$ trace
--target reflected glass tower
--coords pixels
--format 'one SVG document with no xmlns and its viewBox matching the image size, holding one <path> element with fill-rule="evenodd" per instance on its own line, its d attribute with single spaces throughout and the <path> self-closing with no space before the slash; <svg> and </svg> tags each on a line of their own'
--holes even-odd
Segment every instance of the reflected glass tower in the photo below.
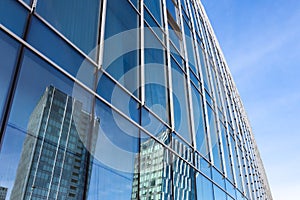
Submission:
<svg viewBox="0 0 300 200">
<path fill-rule="evenodd" d="M 91 124 L 91 115 L 82 109 L 82 103 L 65 94 L 52 86 L 49 86 L 34 109 L 29 120 L 27 135 L 24 141 L 22 152 L 11 197 L 10 199 L 78 199 L 84 199 L 85 184 L 89 181 L 92 168 L 90 153 L 85 146 L 90 138 L 93 142 L 97 137 L 99 122 L 97 119 Z"/>
<path fill-rule="evenodd" d="M 5 200 L 6 198 L 7 192 L 7 188 L 3 187 L 0 187 L 0 200 Z"/>
<path fill-rule="evenodd" d="M 210 200 L 273 200 L 263 165 L 246 112 L 218 41 L 200 0 L 74 0 L 70 1 L 52 0 L 0 0 L 0 186 L 5 188 L 6 199 L 50 199 L 127 200 L 131 199 Z"/>
<path fill-rule="evenodd" d="M 183 199 L 190 200 L 195 199 L 195 188 L 193 188 L 195 177 L 194 170 L 185 162 L 181 159 L 175 156 L 161 145 L 152 140 L 146 140 L 141 143 L 140 152 L 135 161 L 135 174 L 133 182 L 131 199 L 159 199 L 166 200 L 173 199 Z M 181 154 L 186 154 L 186 158 L 192 158 L 192 153 L 179 141 L 175 139 L 170 140 L 171 135 L 167 130 L 156 136 L 165 144 L 174 146 L 177 151 Z M 171 145 L 170 141 L 173 141 Z"/>
</svg>

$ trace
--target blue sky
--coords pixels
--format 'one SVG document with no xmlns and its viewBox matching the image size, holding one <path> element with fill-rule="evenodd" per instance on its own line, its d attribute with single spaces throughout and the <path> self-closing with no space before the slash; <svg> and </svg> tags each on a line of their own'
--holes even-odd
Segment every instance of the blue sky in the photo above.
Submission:
<svg viewBox="0 0 300 200">
<path fill-rule="evenodd" d="M 208 15 L 235 81 L 248 115 L 264 163 L 274 200 L 298 199 L 300 195 L 300 133 L 299 129 L 300 121 L 300 0 L 269 0 L 255 1 L 245 0 L 241 1 L 235 0 L 201 0 L 204 6 Z"/>
</svg>

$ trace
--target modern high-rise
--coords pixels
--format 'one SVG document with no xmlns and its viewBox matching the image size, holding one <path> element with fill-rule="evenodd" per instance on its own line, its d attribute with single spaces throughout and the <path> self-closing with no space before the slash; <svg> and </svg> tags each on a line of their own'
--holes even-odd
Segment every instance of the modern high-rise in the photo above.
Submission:
<svg viewBox="0 0 300 200">
<path fill-rule="evenodd" d="M 58 90 L 52 86 L 49 86 L 34 109 L 30 117 L 26 137 L 24 142 L 16 176 L 10 199 L 62 199 L 83 199 L 85 194 L 84 190 L 88 188 L 91 171 L 92 159 L 89 152 L 85 146 L 87 143 L 86 139 L 91 138 L 94 142 L 97 138 L 99 123 L 98 118 L 94 123 L 90 123 L 91 118 L 90 114 L 82 110 L 82 104 L 78 101 Z M 90 132 L 93 137 L 87 137 Z"/>
<path fill-rule="evenodd" d="M 6 198 L 7 192 L 7 188 L 3 187 L 0 186 L 0 200 L 5 200 Z"/>
<path fill-rule="evenodd" d="M 75 0 L 71 1 L 51 0 L 0 0 L 0 186 L 6 189 L 6 199 L 142 199 L 268 200 L 272 198 L 263 164 L 242 102 L 219 44 L 200 0 Z"/>
</svg>

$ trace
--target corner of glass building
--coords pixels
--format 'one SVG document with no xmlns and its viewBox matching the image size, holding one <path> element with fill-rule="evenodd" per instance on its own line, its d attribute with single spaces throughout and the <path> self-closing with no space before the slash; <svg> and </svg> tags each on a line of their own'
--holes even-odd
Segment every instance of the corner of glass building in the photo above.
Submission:
<svg viewBox="0 0 300 200">
<path fill-rule="evenodd" d="M 71 3 L 67 1 L 25 1 L 2 0 L 0 4 L 0 88 L 0 199 L 156 199 L 255 200 L 273 200 L 265 172 L 246 113 L 220 47 L 201 2 L 197 0 L 94 0 L 88 1 L 76 0 Z"/>
</svg>

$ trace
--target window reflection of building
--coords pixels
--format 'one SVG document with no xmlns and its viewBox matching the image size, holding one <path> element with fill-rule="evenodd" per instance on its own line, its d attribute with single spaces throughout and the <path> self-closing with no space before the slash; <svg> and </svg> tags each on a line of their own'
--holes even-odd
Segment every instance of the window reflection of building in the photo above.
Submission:
<svg viewBox="0 0 300 200">
<path fill-rule="evenodd" d="M 49 86 L 39 101 L 31 115 L 28 125 L 27 135 L 24 142 L 20 161 L 18 167 L 17 173 L 11 196 L 11 199 L 58 199 L 83 199 L 85 191 L 88 187 L 91 171 L 91 165 L 92 159 L 85 145 L 89 143 L 89 139 L 94 142 L 97 136 L 99 124 L 99 119 L 90 122 L 91 117 L 90 114 L 82 110 L 82 103 L 67 95 L 52 86 Z"/>
<path fill-rule="evenodd" d="M 0 186 L 0 200 L 5 200 L 6 198 L 7 192 L 7 188 Z"/>
<path fill-rule="evenodd" d="M 140 154 L 136 157 L 135 164 L 135 174 L 133 182 L 131 199 L 164 199 L 162 200 L 172 199 L 172 193 L 174 198 L 175 199 L 194 199 L 194 188 L 193 188 L 195 177 L 191 168 L 188 164 L 178 157 L 176 157 L 168 150 L 151 138 L 141 143 L 140 150 Z M 189 152 L 185 145 L 173 138 L 172 142 L 172 146 L 182 154 Z M 171 139 L 168 131 L 163 131 L 157 138 L 169 146 Z"/>
</svg>

